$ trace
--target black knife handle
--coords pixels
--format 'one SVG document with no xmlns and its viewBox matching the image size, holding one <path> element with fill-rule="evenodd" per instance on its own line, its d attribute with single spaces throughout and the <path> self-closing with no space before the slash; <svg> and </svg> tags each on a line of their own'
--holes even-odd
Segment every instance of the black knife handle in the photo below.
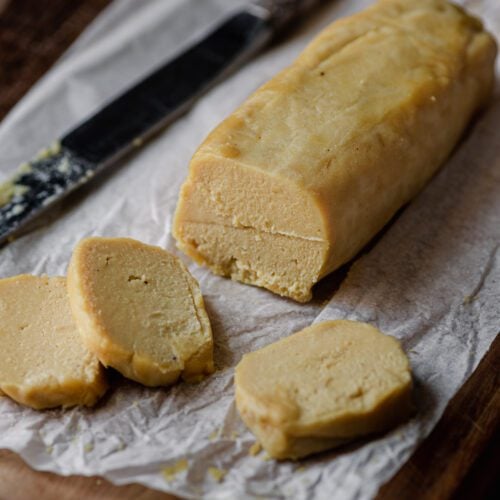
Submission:
<svg viewBox="0 0 500 500">
<path fill-rule="evenodd" d="M 269 16 L 269 21 L 275 30 L 280 30 L 285 27 L 292 21 L 315 4 L 318 3 L 318 0 L 257 0 L 256 4 L 266 10 Z"/>
</svg>

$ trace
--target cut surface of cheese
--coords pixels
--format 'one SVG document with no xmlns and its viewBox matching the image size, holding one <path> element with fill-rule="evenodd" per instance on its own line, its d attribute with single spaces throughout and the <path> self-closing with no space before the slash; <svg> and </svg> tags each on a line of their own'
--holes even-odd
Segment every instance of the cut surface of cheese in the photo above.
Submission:
<svg viewBox="0 0 500 500">
<path fill-rule="evenodd" d="M 319 323 L 243 357 L 235 371 L 236 404 L 241 417 L 271 457 L 278 459 L 298 458 L 342 444 L 356 438 L 387 430 L 408 418 L 413 410 L 411 399 L 412 379 L 408 360 L 397 340 L 364 323 L 342 320 Z"/>
<path fill-rule="evenodd" d="M 313 284 L 349 260 L 390 220 L 397 210 L 417 194 L 451 152 L 474 113 L 489 100 L 493 86 L 496 46 L 492 37 L 484 31 L 480 21 L 445 0 L 381 0 L 363 12 L 335 22 L 314 39 L 293 64 L 255 92 L 237 110 L 212 131 L 191 160 L 188 177 L 181 190 L 172 231 L 179 247 L 197 262 L 209 266 L 215 273 L 264 288 L 299 301 L 309 301 Z"/>
<path fill-rule="evenodd" d="M 66 279 L 61 277 L 40 277 L 28 275 L 22 275 L 0 280 L 0 391 L 18 402 L 36 409 L 41 409 L 62 406 L 67 407 L 77 405 L 93 406 L 104 393 L 107 387 L 103 369 L 97 358 L 85 348 L 73 320 L 66 289 Z"/>
<path fill-rule="evenodd" d="M 198 284 L 181 262 L 172 254 L 163 249 L 126 238 L 95 238 L 83 239 L 74 250 L 68 270 L 68 286 L 70 301 L 75 319 L 85 344 L 100 360 L 104 365 L 113 367 L 127 377 L 149 386 L 167 385 L 176 381 L 180 376 L 189 381 L 194 381 L 213 371 L 213 345 L 211 328 Z"/>
</svg>

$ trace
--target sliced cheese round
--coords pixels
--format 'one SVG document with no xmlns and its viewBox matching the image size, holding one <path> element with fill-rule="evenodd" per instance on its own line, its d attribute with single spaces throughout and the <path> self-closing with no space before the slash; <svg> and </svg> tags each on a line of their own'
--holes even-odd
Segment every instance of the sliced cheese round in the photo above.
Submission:
<svg viewBox="0 0 500 500">
<path fill-rule="evenodd" d="M 83 239 L 75 248 L 68 270 L 68 286 L 70 301 L 75 319 L 85 344 L 100 360 L 104 365 L 113 367 L 125 376 L 148 386 L 166 385 L 175 382 L 180 376 L 189 381 L 196 381 L 213 371 L 213 345 L 211 328 L 202 297 L 197 283 L 184 266 L 175 256 L 163 249 L 125 238 L 94 238 Z"/>
<path fill-rule="evenodd" d="M 297 458 L 341 444 L 358 437 L 386 430 L 407 418 L 412 411 L 411 396 L 412 381 L 408 359 L 395 339 L 364 323 L 342 320 L 319 323 L 245 356 L 237 366 L 235 376 L 236 404 L 242 418 L 270 456 L 278 459 Z"/>
<path fill-rule="evenodd" d="M 0 391 L 18 402 L 37 409 L 78 405 L 93 406 L 104 393 L 107 387 L 102 367 L 96 357 L 84 347 L 72 317 L 68 299 L 65 279 L 61 277 L 39 277 L 27 275 L 22 275 L 0 280 Z"/>
</svg>

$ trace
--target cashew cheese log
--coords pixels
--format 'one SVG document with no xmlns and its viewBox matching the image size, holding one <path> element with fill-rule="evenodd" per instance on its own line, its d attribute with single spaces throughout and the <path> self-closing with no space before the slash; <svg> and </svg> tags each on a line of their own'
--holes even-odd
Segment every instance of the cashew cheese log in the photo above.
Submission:
<svg viewBox="0 0 500 500">
<path fill-rule="evenodd" d="M 359 437 L 387 430 L 408 418 L 413 410 L 411 399 L 412 382 L 409 362 L 398 342 L 368 324 L 354 321 L 337 320 L 319 323 L 243 357 L 235 371 L 236 405 L 243 420 L 270 456 L 277 459 L 298 458 L 342 444 Z"/>
<path fill-rule="evenodd" d="M 414 197 L 448 156 L 473 115 L 491 95 L 496 44 L 477 19 L 443 0 L 382 0 L 366 11 L 331 24 L 306 48 L 294 63 L 258 90 L 210 134 L 191 160 L 188 177 L 181 190 L 172 231 L 180 249 L 200 263 L 206 264 L 215 273 L 258 286 L 302 302 L 310 299 L 312 285 L 350 259 L 383 227 L 401 206 Z"/>
</svg>

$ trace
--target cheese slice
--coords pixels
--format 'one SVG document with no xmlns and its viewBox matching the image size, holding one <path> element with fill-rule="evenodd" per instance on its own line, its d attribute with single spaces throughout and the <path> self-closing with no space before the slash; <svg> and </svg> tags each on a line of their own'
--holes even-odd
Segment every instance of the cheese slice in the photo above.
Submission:
<svg viewBox="0 0 500 500">
<path fill-rule="evenodd" d="M 381 0 L 363 12 L 333 23 L 314 39 L 293 64 L 255 92 L 208 136 L 191 160 L 188 177 L 181 190 L 172 231 L 181 250 L 216 273 L 265 288 L 298 301 L 309 301 L 313 284 L 349 260 L 390 220 L 397 210 L 417 194 L 453 149 L 473 114 L 488 101 L 493 87 L 496 44 L 477 19 L 445 0 Z"/>
<path fill-rule="evenodd" d="M 365 323 L 337 320 L 316 324 L 264 348 L 244 356 L 236 368 L 235 377 L 236 404 L 242 419 L 255 435 L 270 456 L 277 459 L 298 458 L 342 444 L 359 437 L 387 430 L 408 418 L 412 411 L 411 395 L 412 383 L 409 361 L 397 341 Z"/>
<path fill-rule="evenodd" d="M 194 381 L 213 371 L 213 345 L 211 328 L 202 297 L 197 283 L 184 266 L 175 256 L 163 249 L 125 238 L 88 238 L 81 241 L 74 250 L 68 270 L 68 286 L 70 301 L 75 319 L 85 344 L 100 360 L 104 365 L 113 367 L 127 377 L 149 386 L 166 385 L 175 382 L 181 375 L 185 380 Z"/>
<path fill-rule="evenodd" d="M 65 278 L 59 277 L 39 277 L 27 275 L 21 275 L 0 280 L 0 391 L 18 402 L 36 409 L 78 405 L 93 406 L 104 393 L 107 387 L 102 367 L 95 356 L 84 347 L 72 317 L 68 299 Z"/>
</svg>

